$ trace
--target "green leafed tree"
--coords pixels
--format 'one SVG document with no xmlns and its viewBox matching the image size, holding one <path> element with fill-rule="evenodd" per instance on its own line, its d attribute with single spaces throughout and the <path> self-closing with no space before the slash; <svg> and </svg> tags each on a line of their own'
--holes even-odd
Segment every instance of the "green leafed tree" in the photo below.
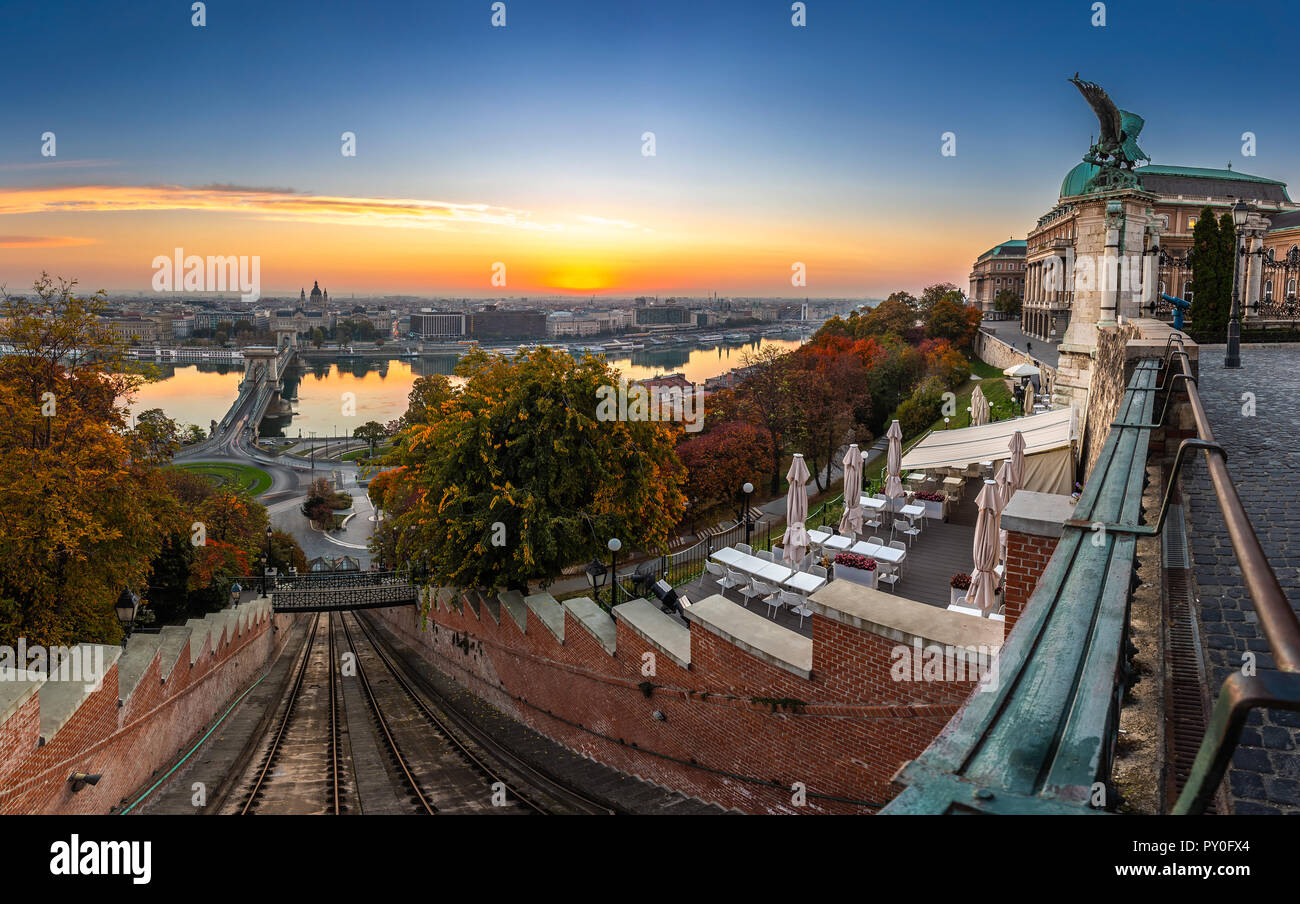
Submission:
<svg viewBox="0 0 1300 904">
<path fill-rule="evenodd" d="M 626 418 L 605 403 L 617 394 L 618 372 L 594 356 L 576 361 L 566 354 L 544 349 L 511 360 L 477 351 L 463 358 L 456 371 L 467 381 L 441 407 L 438 419 L 407 428 L 406 443 L 397 450 L 401 466 L 387 484 L 382 505 L 389 514 L 375 547 L 391 551 L 398 563 L 427 567 L 430 581 L 444 586 L 524 589 L 530 581 L 552 582 L 564 567 L 601 555 L 609 538 L 618 537 L 627 550 L 663 551 L 684 509 L 684 471 L 674 449 L 680 426 L 646 419 L 629 405 Z"/>
</svg>

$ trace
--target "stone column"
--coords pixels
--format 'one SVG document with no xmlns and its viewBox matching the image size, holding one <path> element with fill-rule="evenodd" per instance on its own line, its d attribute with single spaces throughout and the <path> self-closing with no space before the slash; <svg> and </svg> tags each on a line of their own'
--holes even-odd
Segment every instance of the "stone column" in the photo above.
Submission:
<svg viewBox="0 0 1300 904">
<path fill-rule="evenodd" d="M 1259 308 L 1262 292 L 1263 262 L 1263 240 L 1261 232 L 1252 232 L 1248 237 L 1247 270 L 1248 274 L 1244 320 L 1259 317 Z"/>
<path fill-rule="evenodd" d="M 1025 610 L 1062 534 L 1064 521 L 1074 516 L 1074 506 L 1070 496 L 1019 490 L 1001 514 L 1001 527 L 1007 534 L 1003 597 L 1005 609 L 1005 630 L 1008 635 Z"/>
</svg>

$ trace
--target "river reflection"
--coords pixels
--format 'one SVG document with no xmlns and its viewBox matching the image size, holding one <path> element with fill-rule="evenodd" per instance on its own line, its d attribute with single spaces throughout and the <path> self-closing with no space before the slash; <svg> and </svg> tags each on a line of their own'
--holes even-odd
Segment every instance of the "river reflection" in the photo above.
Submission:
<svg viewBox="0 0 1300 904">
<path fill-rule="evenodd" d="M 380 359 L 357 358 L 300 362 L 285 373 L 283 395 L 293 403 L 293 415 L 265 420 L 262 427 L 262 435 L 291 435 L 343 431 L 350 434 L 355 427 L 372 420 L 385 423 L 405 413 L 409 391 L 417 377 L 439 374 L 454 378 L 455 355 L 408 359 Z M 194 423 L 207 428 L 210 422 L 222 418 L 237 395 L 242 369 L 225 364 L 203 364 L 182 366 L 159 365 L 165 379 L 143 387 L 130 407 L 133 413 L 152 408 L 162 408 L 168 416 L 184 424 Z M 742 344 L 725 344 L 706 348 L 684 345 L 638 350 L 605 357 L 630 380 L 639 380 L 666 373 L 682 372 L 688 380 L 698 383 L 742 365 L 742 356 L 770 346 L 788 350 L 799 346 L 799 340 L 761 338 Z"/>
</svg>

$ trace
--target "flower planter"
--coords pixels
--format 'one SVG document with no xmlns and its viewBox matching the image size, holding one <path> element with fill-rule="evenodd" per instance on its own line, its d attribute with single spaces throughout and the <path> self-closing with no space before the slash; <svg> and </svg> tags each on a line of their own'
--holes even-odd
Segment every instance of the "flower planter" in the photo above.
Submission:
<svg viewBox="0 0 1300 904">
<path fill-rule="evenodd" d="M 876 570 L 867 570 L 850 567 L 837 563 L 834 567 L 835 579 L 841 579 L 874 589 L 876 585 Z"/>
<path fill-rule="evenodd" d="M 943 520 L 945 516 L 944 509 L 946 505 L 942 502 L 923 500 L 917 502 L 925 508 L 924 517 L 937 520 Z"/>
</svg>

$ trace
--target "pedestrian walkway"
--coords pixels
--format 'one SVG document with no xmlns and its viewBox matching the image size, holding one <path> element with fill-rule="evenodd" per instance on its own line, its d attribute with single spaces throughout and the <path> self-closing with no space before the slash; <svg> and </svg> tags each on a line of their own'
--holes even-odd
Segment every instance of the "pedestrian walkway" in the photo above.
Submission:
<svg viewBox="0 0 1300 904">
<path fill-rule="evenodd" d="M 1242 348 L 1240 370 L 1223 368 L 1224 347 L 1201 346 L 1199 392 L 1217 439 L 1228 450 L 1228 469 L 1264 551 L 1293 607 L 1300 611 L 1300 517 L 1294 505 L 1294 482 L 1300 471 L 1300 381 L 1297 348 Z M 1202 643 L 1211 700 L 1216 697 L 1226 676 L 1242 667 L 1245 652 L 1255 653 L 1260 671 L 1274 668 L 1273 659 L 1246 589 L 1201 455 L 1185 468 L 1183 486 Z M 1256 710 L 1248 721 L 1226 777 L 1226 791 L 1233 814 L 1300 813 L 1300 713 L 1277 710 Z"/>
<path fill-rule="evenodd" d="M 1026 335 L 1020 328 L 1019 321 L 1009 320 L 1007 321 L 983 321 L 980 325 L 981 329 L 991 333 L 1004 342 L 1019 350 L 1024 351 L 1033 358 L 1053 368 L 1058 366 L 1059 354 L 1058 345 Z"/>
</svg>

